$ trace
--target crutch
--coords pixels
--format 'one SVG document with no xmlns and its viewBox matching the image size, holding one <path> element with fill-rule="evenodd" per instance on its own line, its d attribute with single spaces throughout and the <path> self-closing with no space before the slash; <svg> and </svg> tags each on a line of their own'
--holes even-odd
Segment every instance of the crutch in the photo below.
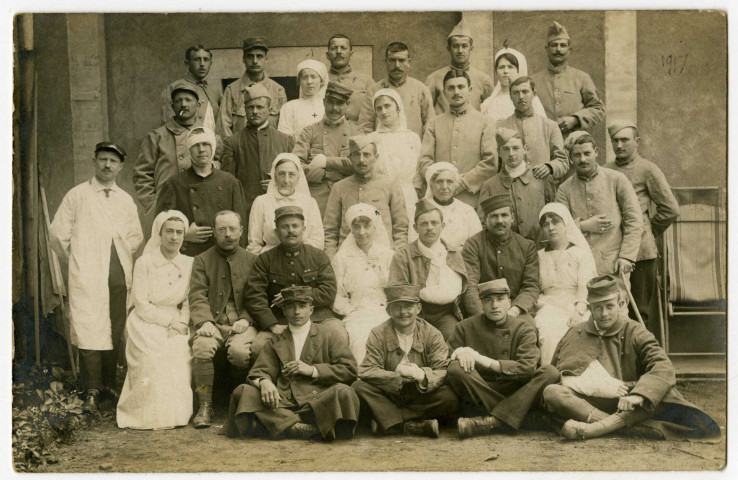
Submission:
<svg viewBox="0 0 738 480">
<path fill-rule="evenodd" d="M 625 288 L 630 304 L 633 308 L 633 310 L 638 320 L 641 324 L 645 326 L 645 324 L 640 314 L 637 306 L 629 287 L 629 283 L 626 278 L 624 272 L 620 271 L 619 274 Z"/>
</svg>

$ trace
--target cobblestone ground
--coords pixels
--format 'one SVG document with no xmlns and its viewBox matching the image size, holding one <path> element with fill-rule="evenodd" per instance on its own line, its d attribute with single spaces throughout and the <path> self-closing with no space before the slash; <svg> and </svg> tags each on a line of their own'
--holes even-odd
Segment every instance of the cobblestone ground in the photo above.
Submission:
<svg viewBox="0 0 738 480">
<path fill-rule="evenodd" d="M 120 430 L 111 420 L 84 433 L 76 443 L 60 447 L 58 454 L 60 463 L 44 467 L 45 472 L 224 472 L 327 471 L 495 471 L 515 470 L 532 471 L 585 470 L 719 470 L 726 464 L 726 386 L 724 382 L 692 382 L 680 384 L 680 390 L 687 399 L 700 406 L 716 420 L 723 430 L 723 440 L 717 444 L 657 441 L 620 437 L 596 439 L 585 442 L 564 442 L 554 432 L 522 431 L 515 435 L 499 435 L 459 440 L 454 425 L 441 426 L 441 438 L 434 439 L 401 436 L 374 438 L 364 429 L 358 430 L 355 440 L 329 443 L 295 440 L 274 441 L 258 439 L 233 440 L 218 434 L 218 427 L 198 431 L 191 427 L 153 432 Z M 224 415 L 221 411 L 216 417 L 216 426 L 222 424 Z"/>
</svg>

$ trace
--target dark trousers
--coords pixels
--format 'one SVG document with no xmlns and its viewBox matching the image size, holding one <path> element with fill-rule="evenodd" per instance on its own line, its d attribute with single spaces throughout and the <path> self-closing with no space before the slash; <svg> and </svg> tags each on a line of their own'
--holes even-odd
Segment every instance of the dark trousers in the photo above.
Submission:
<svg viewBox="0 0 738 480">
<path fill-rule="evenodd" d="M 660 328 L 658 308 L 657 269 L 657 259 L 637 261 L 635 269 L 630 275 L 631 291 L 637 307 L 647 329 L 658 338 L 660 338 Z M 628 305 L 631 312 L 631 318 L 635 319 L 632 305 Z"/>
<path fill-rule="evenodd" d="M 428 322 L 442 333 L 444 340 L 446 340 L 450 337 L 459 321 L 455 314 L 455 304 L 439 305 L 431 304 L 421 301 L 422 310 L 420 315 L 422 319 Z"/>
<path fill-rule="evenodd" d="M 108 285 L 109 289 L 109 306 L 113 349 L 104 351 L 79 349 L 80 359 L 80 372 L 87 389 L 99 389 L 103 387 L 116 388 L 116 370 L 119 357 L 123 348 L 123 333 L 125 329 L 127 290 L 124 271 L 114 246 L 111 244 L 111 250 Z"/>
<path fill-rule="evenodd" d="M 372 416 L 381 427 L 385 430 L 409 420 L 420 419 L 428 419 L 451 414 L 457 410 L 459 401 L 457 396 L 445 385 L 431 392 L 425 393 L 418 390 L 415 382 L 405 384 L 399 394 L 390 394 L 369 383 L 359 380 L 351 384 L 364 408 L 368 408 Z"/>
<path fill-rule="evenodd" d="M 447 383 L 461 400 L 464 413 L 476 415 L 492 415 L 514 429 L 518 430 L 527 413 L 534 404 L 540 400 L 541 394 L 546 387 L 559 381 L 560 375 L 557 369 L 549 364 L 539 368 L 528 381 L 500 378 L 494 381 L 486 381 L 476 369 L 466 373 L 457 360 L 453 362 L 448 366 Z"/>
</svg>

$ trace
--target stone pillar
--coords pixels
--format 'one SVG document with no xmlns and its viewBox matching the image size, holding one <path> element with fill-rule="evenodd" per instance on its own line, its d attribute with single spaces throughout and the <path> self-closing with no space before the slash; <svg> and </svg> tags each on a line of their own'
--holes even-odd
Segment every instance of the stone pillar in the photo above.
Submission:
<svg viewBox="0 0 738 480">
<path fill-rule="evenodd" d="M 605 65 L 606 96 L 605 100 L 606 110 L 606 122 L 610 124 L 611 120 L 622 119 L 637 121 L 637 13 L 633 11 L 613 11 L 605 11 L 605 50 L 606 54 Z M 614 153 L 608 139 L 606 151 L 608 160 L 614 160 Z"/>
<path fill-rule="evenodd" d="M 108 139 L 108 124 L 104 20 L 102 14 L 67 14 L 68 53 L 70 72 L 70 84 L 74 165 L 75 185 L 91 177 L 94 171 L 91 160 L 95 145 L 101 141 Z"/>
<path fill-rule="evenodd" d="M 473 46 L 474 48 L 471 59 L 471 64 L 475 67 L 491 76 L 494 76 L 494 57 L 493 34 L 493 11 L 470 11 L 468 12 L 462 12 L 462 17 L 466 22 L 470 28 L 474 38 Z"/>
</svg>

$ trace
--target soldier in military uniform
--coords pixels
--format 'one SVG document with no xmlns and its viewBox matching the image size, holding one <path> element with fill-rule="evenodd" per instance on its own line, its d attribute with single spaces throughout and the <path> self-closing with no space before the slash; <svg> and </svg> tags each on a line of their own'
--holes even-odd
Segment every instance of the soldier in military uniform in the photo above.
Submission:
<svg viewBox="0 0 738 480">
<path fill-rule="evenodd" d="M 334 183 L 353 174 L 349 157 L 349 138 L 358 134 L 358 128 L 352 123 L 347 120 L 346 113 L 352 93 L 351 89 L 339 83 L 329 81 L 324 99 L 325 113 L 323 119 L 303 129 L 298 136 L 292 153 L 298 156 L 302 163 L 309 186 L 311 195 L 317 202 L 322 216 L 324 215 L 330 190 Z"/>
<path fill-rule="evenodd" d="M 278 438 L 285 434 L 297 438 L 349 439 L 353 437 L 359 414 L 359 399 L 349 384 L 355 380 L 357 367 L 346 338 L 333 329 L 323 324 L 316 324 L 311 321 L 314 288 L 307 286 L 291 286 L 280 291 L 281 306 L 288 323 L 287 328 L 273 337 L 263 348 L 248 376 L 249 383 L 237 387 L 232 394 L 228 417 L 224 425 L 224 431 L 228 436 L 252 435 L 264 426 L 271 437 Z"/>
<path fill-rule="evenodd" d="M 346 112 L 346 118 L 351 122 L 357 124 L 362 103 L 367 91 L 375 82 L 372 76 L 353 71 L 350 62 L 353 55 L 353 50 L 351 41 L 346 35 L 340 34 L 334 34 L 328 41 L 326 57 L 330 63 L 329 76 L 329 81 L 340 84 L 348 88 L 352 91 Z"/>
<path fill-rule="evenodd" d="M 480 284 L 479 289 L 483 305 L 484 313 L 466 319 L 458 324 L 448 343 L 452 353 L 446 381 L 462 401 L 462 415 L 478 414 L 482 416 L 458 419 L 458 433 L 461 438 L 519 428 L 531 406 L 540 400 L 541 392 L 548 386 L 559 381 L 559 371 L 550 365 L 537 368 L 540 358 L 540 351 L 537 346 L 537 334 L 526 314 L 516 317 L 508 315 L 510 304 L 510 290 L 505 279 L 501 278 Z"/>
</svg>

